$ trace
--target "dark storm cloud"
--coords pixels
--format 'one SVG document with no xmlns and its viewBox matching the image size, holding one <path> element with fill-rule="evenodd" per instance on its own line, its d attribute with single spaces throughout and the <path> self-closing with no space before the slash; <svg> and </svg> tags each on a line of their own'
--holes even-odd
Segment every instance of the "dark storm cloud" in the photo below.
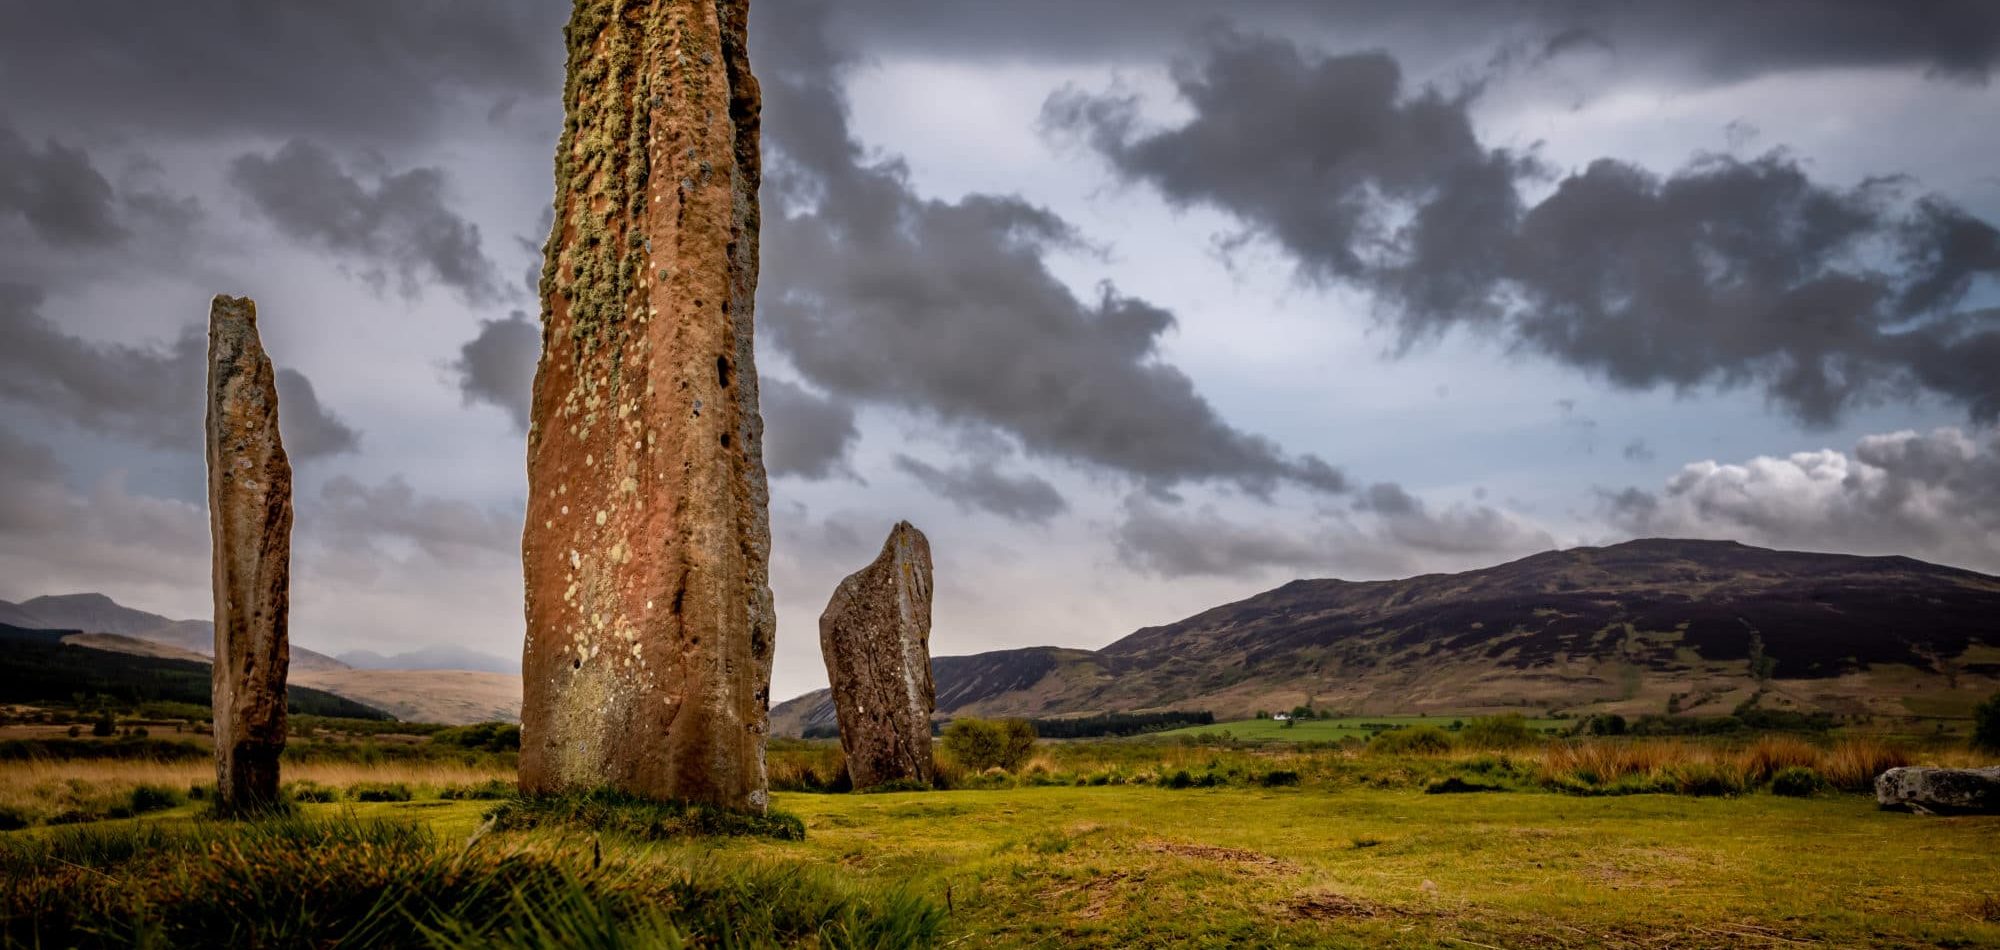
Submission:
<svg viewBox="0 0 2000 950">
<path fill-rule="evenodd" d="M 767 376 L 759 379 L 759 406 L 765 424 L 763 447 L 767 471 L 772 477 L 795 476 L 814 481 L 849 471 L 846 459 L 850 448 L 859 438 L 853 407 L 837 399 L 818 395 L 786 380 Z"/>
<path fill-rule="evenodd" d="M 1052 484 L 1033 474 L 1013 476 L 998 471 L 992 459 L 977 459 L 973 463 L 942 469 L 907 455 L 898 454 L 895 459 L 896 468 L 915 478 L 931 491 L 951 501 L 962 511 L 983 510 L 1014 521 L 1045 523 L 1068 509 L 1067 502 Z"/>
<path fill-rule="evenodd" d="M 1793 158 L 1778 151 L 1753 160 L 1709 155 L 1666 177 L 1607 158 L 1556 181 L 1551 195 L 1529 208 L 1520 195 L 1523 181 L 1544 174 L 1531 159 L 1483 146 L 1471 132 L 1468 95 L 1407 88 L 1396 62 L 1382 53 L 1321 56 L 1282 40 L 1217 30 L 1173 77 L 1192 118 L 1175 128 L 1143 130 L 1131 99 L 1063 91 L 1043 111 L 1048 129 L 1080 135 L 1126 180 L 1151 184 L 1173 203 L 1220 208 L 1291 254 L 1305 279 L 1370 288 L 1408 346 L 1466 324 L 1633 389 L 1760 386 L 1772 401 L 1808 424 L 1830 424 L 1851 407 L 1930 389 L 1984 420 L 2000 415 L 2000 375 L 1981 371 L 2000 343 L 1991 322 L 1952 312 L 1976 280 L 2000 273 L 2000 231 L 1933 196 L 1904 202 L 1901 181 L 1877 180 L 1844 190 L 1813 182 Z"/>
<path fill-rule="evenodd" d="M 115 194 L 110 182 L 95 168 L 86 152 L 50 139 L 38 148 L 10 127 L 0 126 L 0 216 L 19 215 L 42 240 L 57 246 L 98 245 L 115 242 L 126 235 L 116 220 Z"/>
<path fill-rule="evenodd" d="M 793 6 L 782 16 L 767 14 L 756 23 L 772 170 L 767 185 L 763 245 L 767 267 L 758 305 L 772 339 L 806 378 L 832 395 L 931 413 L 947 422 L 1006 431 L 1028 452 L 1127 473 L 1159 490 L 1187 480 L 1223 480 L 1260 495 L 1285 481 L 1323 492 L 1344 489 L 1341 473 L 1315 457 L 1289 458 L 1271 441 L 1229 426 L 1183 372 L 1159 359 L 1158 340 L 1174 323 L 1170 312 L 1104 285 L 1091 299 L 1080 299 L 1049 271 L 1047 255 L 1079 245 L 1072 228 L 1052 212 L 1014 197 L 976 194 L 948 202 L 917 197 L 895 159 L 868 160 L 848 127 L 840 83 L 843 60 L 823 39 L 819 6 Z"/>
<path fill-rule="evenodd" d="M 482 249 L 479 229 L 446 206 L 446 173 L 438 167 L 421 167 L 398 173 L 378 167 L 372 172 L 348 173 L 324 147 L 296 138 L 269 156 L 247 152 L 230 165 L 230 181 L 266 219 L 291 238 L 341 254 L 362 265 L 361 276 L 380 290 L 393 273 L 404 297 L 415 297 L 428 278 L 455 289 L 469 305 L 490 303 L 500 295 L 498 269 Z"/>
<path fill-rule="evenodd" d="M 460 357 L 450 365 L 458 379 L 458 384 L 467 405 L 482 402 L 501 408 L 508 413 L 519 430 L 525 432 L 528 428 L 533 380 L 541 347 L 541 330 L 538 324 L 521 311 L 514 311 L 505 320 L 483 320 L 479 335 L 461 347 Z"/>
<path fill-rule="evenodd" d="M 1944 427 L 1928 433 L 1909 431 L 1864 437 L 1848 452 L 1826 449 L 1781 457 L 1761 456 L 1742 463 L 1699 462 L 1686 465 L 1657 492 L 1630 488 L 1603 496 L 1605 516 L 1612 525 L 1630 534 L 1728 538 L 1757 544 L 1873 554 L 1901 554 L 2000 574 L 2000 430 L 1969 431 Z"/>
<path fill-rule="evenodd" d="M 0 372 L 0 398 L 38 410 L 83 428 L 154 448 L 198 452 L 202 446 L 201 421 L 206 375 L 206 341 L 201 327 L 188 326 L 170 346 L 145 346 L 93 343 L 63 332 L 38 313 L 42 295 L 31 287 L 0 283 Z M 308 378 L 293 369 L 277 369 L 276 380 L 281 406 L 281 424 L 288 452 L 298 460 L 354 450 L 358 445 L 358 434 L 321 405 Z"/>
<path fill-rule="evenodd" d="M 874 51 L 891 50 L 929 57 L 1149 60 L 1198 29 L 1224 18 L 1276 35 L 1316 37 L 1327 41 L 1444 53 L 1457 48 L 1489 53 L 1496 43 L 1520 47 L 1540 57 L 1580 51 L 1605 51 L 1621 57 L 1621 65 L 1668 68 L 1713 81 L 1732 81 L 1777 70 L 1854 66 L 1908 66 L 1954 81 L 1984 81 L 2000 56 L 2000 8 L 1985 0 L 1891 3 L 1874 0 L 1693 0 L 1655 4 L 1592 0 L 1423 0 L 1393 4 L 1367 0 L 1239 0 L 1225 5 L 1206 0 L 1018 0 L 1004 4 L 926 0 L 844 0 L 833 7 L 835 34 Z M 788 2 L 760 0 L 766 8 L 788 10 Z"/>
<path fill-rule="evenodd" d="M 518 0 L 512 2 L 363 0 L 335 3 L 266 3 L 253 0 L 188 0 L 172 3 L 112 0 L 93 3 L 13 3 L 0 5 L 0 87 L 25 93 L 9 96 L 8 109 L 56 125 L 81 117 L 129 132 L 179 137 L 251 132 L 278 137 L 301 135 L 385 139 L 427 136 L 470 94 L 492 101 L 543 100 L 552 105 L 561 86 L 561 29 L 569 4 Z"/>
</svg>

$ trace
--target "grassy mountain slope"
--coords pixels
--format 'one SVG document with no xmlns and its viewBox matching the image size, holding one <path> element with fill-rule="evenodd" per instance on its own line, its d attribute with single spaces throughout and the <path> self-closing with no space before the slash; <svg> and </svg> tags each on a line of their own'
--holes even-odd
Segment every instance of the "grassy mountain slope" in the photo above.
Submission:
<svg viewBox="0 0 2000 950">
<path fill-rule="evenodd" d="M 935 660 L 940 714 L 1051 715 L 1119 710 L 1210 709 L 1223 719 L 1305 703 L 1363 713 L 1553 709 L 1581 711 L 1722 713 L 1751 698 L 1768 707 L 1886 715 L 1959 715 L 2000 686 L 2000 578 L 1900 558 L 1780 552 L 1726 542 L 1649 539 L 1607 547 L 1548 552 L 1486 569 L 1375 582 L 1303 580 L 1163 626 L 1144 628 L 1096 652 L 1023 650 Z M 774 708 L 774 732 L 785 734 L 831 718 L 822 690 Z M 1060 662 L 1037 657 L 1046 651 L 1064 654 Z"/>
</svg>

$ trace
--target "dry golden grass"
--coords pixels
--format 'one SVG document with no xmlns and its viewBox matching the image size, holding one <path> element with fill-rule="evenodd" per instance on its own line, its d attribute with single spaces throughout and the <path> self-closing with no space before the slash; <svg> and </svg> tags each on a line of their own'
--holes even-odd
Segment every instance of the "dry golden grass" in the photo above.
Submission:
<svg viewBox="0 0 2000 950">
<path fill-rule="evenodd" d="M 71 761 L 29 760 L 0 764 L 0 805 L 34 815 L 48 815 L 124 796 L 140 785 L 154 785 L 184 790 L 215 781 L 214 764 L 204 760 L 176 762 L 89 760 Z M 433 791 L 450 786 L 475 784 L 495 779 L 512 781 L 513 769 L 464 765 L 457 762 L 402 763 L 388 762 L 373 764 L 329 762 L 285 764 L 281 770 L 284 782 L 305 781 L 341 788 L 364 782 L 399 783 Z"/>
</svg>

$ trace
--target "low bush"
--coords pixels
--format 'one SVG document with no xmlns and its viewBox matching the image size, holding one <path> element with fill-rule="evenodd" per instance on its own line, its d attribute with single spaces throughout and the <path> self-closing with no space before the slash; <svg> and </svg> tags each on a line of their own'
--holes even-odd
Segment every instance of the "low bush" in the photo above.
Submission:
<svg viewBox="0 0 2000 950">
<path fill-rule="evenodd" d="M 945 752 L 962 767 L 975 770 L 997 767 L 1012 771 L 1020 768 L 1034 752 L 1037 735 L 1033 726 L 1023 719 L 996 721 L 965 718 L 954 720 L 943 730 L 942 743 Z"/>
<path fill-rule="evenodd" d="M 336 802 L 340 796 L 339 790 L 310 781 L 288 782 L 283 791 L 292 801 L 305 804 L 319 804 Z"/>
<path fill-rule="evenodd" d="M 1811 797 L 1823 789 L 1827 783 L 1816 771 L 1803 766 L 1791 766 L 1778 771 L 1770 780 L 1771 791 L 1777 795 L 1789 797 Z"/>
<path fill-rule="evenodd" d="M 414 798 L 411 788 L 404 783 L 367 782 L 351 785 L 348 789 L 348 794 L 355 802 L 409 802 Z"/>
<path fill-rule="evenodd" d="M 152 784 L 142 784 L 135 787 L 130 793 L 129 806 L 133 814 L 141 814 L 173 808 L 187 803 L 187 795 L 176 788 Z"/>
<path fill-rule="evenodd" d="M 517 790 L 515 784 L 503 780 L 495 779 L 476 784 L 463 784 L 447 786 L 441 790 L 440 797 L 445 800 L 502 800 L 514 797 Z"/>
<path fill-rule="evenodd" d="M 697 803 L 653 801 L 606 790 L 571 795 L 523 797 L 507 801 L 488 814 L 498 830 L 521 830 L 550 827 L 616 833 L 647 841 L 706 836 L 749 836 L 802 841 L 805 833 L 803 822 L 795 816 L 774 810 L 761 815 L 729 811 Z"/>
<path fill-rule="evenodd" d="M 1450 794 L 1506 791 L 1503 786 L 1471 782 L 1457 776 L 1452 776 L 1431 783 L 1424 788 L 1425 794 Z"/>
<path fill-rule="evenodd" d="M 1273 787 L 1296 786 L 1300 784 L 1301 776 L 1297 771 L 1288 769 L 1277 769 L 1265 773 L 1258 779 L 1261 786 L 1269 788 Z"/>
<path fill-rule="evenodd" d="M 1434 726 L 1425 725 L 1410 728 L 1390 730 L 1380 733 L 1369 742 L 1368 748 L 1371 753 L 1390 755 L 1436 755 L 1446 753 L 1454 748 L 1454 740 L 1450 734 Z"/>
</svg>

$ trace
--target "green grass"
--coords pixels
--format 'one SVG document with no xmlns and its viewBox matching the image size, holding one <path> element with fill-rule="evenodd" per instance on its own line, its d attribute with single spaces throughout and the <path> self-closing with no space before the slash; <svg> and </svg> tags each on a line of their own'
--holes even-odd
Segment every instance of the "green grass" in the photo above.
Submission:
<svg viewBox="0 0 2000 950">
<path fill-rule="evenodd" d="M 1337 741 L 1348 738 L 1365 740 L 1385 730 L 1377 727 L 1409 728 L 1425 724 L 1448 730 L 1452 722 L 1469 723 L 1474 716 L 1437 715 L 1425 717 L 1413 716 L 1370 716 L 1301 720 L 1291 724 L 1267 719 L 1251 719 L 1188 727 L 1151 734 L 1147 739 L 1227 735 L 1236 740 L 1258 742 L 1290 742 Z M 1539 731 L 1552 733 L 1567 729 L 1575 723 L 1567 720 L 1529 719 L 1528 724 Z"/>
<path fill-rule="evenodd" d="M 1321 784 L 1311 774 L 1303 784 L 1043 786 L 858 795 L 778 793 L 773 808 L 803 826 L 805 836 L 657 834 L 641 813 L 684 814 L 672 806 L 543 798 L 532 822 L 487 822 L 495 803 L 478 800 L 303 804 L 296 819 L 237 824 L 202 822 L 189 805 L 148 817 L 0 834 L 0 943 L 130 945 L 149 935 L 171 945 L 329 943 L 448 946 L 1473 947 L 2000 946 L 2000 816 L 1932 818 L 1877 811 L 1869 797 L 1855 794 L 1577 797 L 1530 790 L 1426 795 L 1420 785 Z"/>
</svg>

